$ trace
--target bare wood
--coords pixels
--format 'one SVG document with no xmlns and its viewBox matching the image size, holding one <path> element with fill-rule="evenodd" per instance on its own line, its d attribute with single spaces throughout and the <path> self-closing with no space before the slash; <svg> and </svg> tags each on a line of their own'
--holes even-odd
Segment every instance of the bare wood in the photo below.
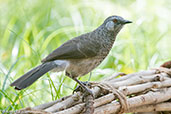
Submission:
<svg viewBox="0 0 171 114">
<path fill-rule="evenodd" d="M 129 95 L 135 93 L 139 93 L 139 92 L 147 90 L 153 88 L 157 88 L 170 87 L 171 85 L 171 79 L 166 80 L 161 82 L 160 81 L 156 82 L 149 82 L 141 84 L 139 84 L 131 86 L 123 86 L 119 87 L 119 90 L 125 94 L 125 95 Z"/>
<path fill-rule="evenodd" d="M 127 99 L 128 103 L 130 108 L 135 107 L 141 106 L 154 103 L 157 103 L 169 100 L 170 98 L 171 100 L 171 88 L 167 89 L 161 89 L 160 92 L 150 92 L 146 94 L 142 95 Z M 98 114 L 111 113 L 115 113 L 119 110 L 120 106 L 121 105 L 117 102 L 115 101 L 113 102 L 108 104 L 100 107 L 96 108 L 94 114 Z M 158 96 L 163 96 L 161 97 Z"/>
<path fill-rule="evenodd" d="M 126 112 L 143 112 L 164 111 L 171 111 L 171 102 L 168 100 L 171 99 L 171 74 L 170 76 L 171 69 L 163 68 L 156 68 L 158 69 L 153 69 L 125 75 L 124 73 L 119 73 L 107 78 L 100 82 L 91 82 L 89 83 L 93 86 L 92 87 L 91 89 L 95 97 L 94 101 L 94 105 L 92 99 L 87 97 L 87 102 L 82 102 L 83 95 L 84 94 L 80 92 L 76 92 L 75 94 L 67 96 L 56 101 L 55 101 L 37 106 L 30 109 L 31 113 L 34 113 L 34 111 L 42 111 L 47 113 L 58 114 L 79 114 L 85 112 L 85 110 L 90 113 L 94 108 L 94 114 L 114 113 L 118 113 L 121 108 L 121 104 L 120 103 L 123 99 L 115 100 L 118 98 L 112 93 L 113 89 L 111 88 L 117 88 L 118 92 L 128 96 L 127 101 L 129 109 L 123 111 Z M 116 78 L 118 75 L 122 75 L 122 77 Z M 107 89 L 108 86 L 112 87 L 110 88 Z"/>
<path fill-rule="evenodd" d="M 137 76 L 147 76 L 152 75 L 157 73 L 156 70 L 146 70 L 148 71 L 143 71 L 135 73 L 129 74 L 119 78 L 116 78 L 112 80 L 113 82 L 125 80 L 132 77 Z M 109 81 L 115 76 L 111 75 L 113 76 L 108 77 L 105 81 Z"/>
<path fill-rule="evenodd" d="M 50 108 L 45 109 L 45 111 L 50 112 L 54 112 L 62 110 L 72 106 L 73 105 L 74 105 L 80 100 L 79 97 L 81 94 L 79 91 L 78 94 L 75 94 L 65 100 L 53 105 L 54 106 L 48 107 Z"/>
<path fill-rule="evenodd" d="M 167 103 L 163 103 L 148 105 L 142 106 L 134 108 L 132 108 L 128 111 L 130 112 L 147 112 L 160 111 L 171 111 L 171 102 L 165 102 Z M 126 111 L 127 114 L 129 112 L 127 111 Z"/>
<path fill-rule="evenodd" d="M 169 79 L 167 74 L 156 74 L 148 76 L 144 76 L 138 75 L 140 76 L 134 76 L 125 80 L 119 81 L 117 82 L 113 81 L 115 82 L 112 81 L 106 82 L 109 83 L 116 88 L 123 86 L 133 85 L 138 84 L 149 82 L 152 82 L 158 80 L 162 81 L 168 79 Z"/>
<path fill-rule="evenodd" d="M 45 109 L 57 103 L 62 101 L 71 96 L 72 95 L 68 96 L 62 98 L 55 101 L 50 102 L 36 106 L 31 109 L 37 110 L 40 110 Z"/>
</svg>

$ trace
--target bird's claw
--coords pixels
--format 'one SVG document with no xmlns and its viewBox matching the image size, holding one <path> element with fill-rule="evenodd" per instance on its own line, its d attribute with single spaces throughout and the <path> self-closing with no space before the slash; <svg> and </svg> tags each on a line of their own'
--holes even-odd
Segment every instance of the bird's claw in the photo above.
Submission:
<svg viewBox="0 0 171 114">
<path fill-rule="evenodd" d="M 80 91 L 83 92 L 83 88 L 79 85 L 73 90 L 73 94 L 76 92 Z M 90 86 L 89 82 L 87 81 L 83 82 L 81 82 L 82 84 L 86 86 Z"/>
<path fill-rule="evenodd" d="M 73 93 L 76 92 L 81 91 L 83 93 L 83 97 L 82 101 L 84 101 L 84 98 L 89 95 L 91 95 L 93 98 L 94 100 L 95 97 L 93 93 L 88 87 L 91 87 L 89 82 L 88 81 L 84 82 L 80 82 L 83 83 L 81 84 L 85 86 L 83 87 L 80 85 L 79 85 L 74 89 Z"/>
<path fill-rule="evenodd" d="M 85 98 L 86 97 L 90 95 L 91 97 L 92 95 L 93 101 L 95 97 L 92 91 L 88 88 L 87 87 L 84 91 L 82 99 L 83 102 Z"/>
</svg>

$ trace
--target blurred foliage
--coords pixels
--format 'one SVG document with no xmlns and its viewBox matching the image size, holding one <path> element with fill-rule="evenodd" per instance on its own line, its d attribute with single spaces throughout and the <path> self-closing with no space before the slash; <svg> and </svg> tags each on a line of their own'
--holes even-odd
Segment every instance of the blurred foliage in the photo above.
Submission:
<svg viewBox="0 0 171 114">
<path fill-rule="evenodd" d="M 48 73 L 27 89 L 20 91 L 16 91 L 9 86 L 10 83 L 36 65 L 40 64 L 40 60 L 50 53 L 53 50 L 69 39 L 84 33 L 91 31 L 99 26 L 104 20 L 106 18 L 111 15 L 119 15 L 134 22 L 132 24 L 125 26 L 118 36 L 114 46 L 108 57 L 105 60 L 99 67 L 93 70 L 91 80 L 99 80 L 116 72 L 121 72 L 130 73 L 149 68 L 157 67 L 164 62 L 171 59 L 171 54 L 169 50 L 171 49 L 171 12 L 171 0 L 126 0 L 128 1 L 120 0 L 0 0 L 0 110 L 14 110 L 29 106 L 34 106 L 49 101 L 54 100 L 66 95 L 70 94 L 76 83 L 64 75 L 64 73 Z M 87 76 L 80 78 L 85 81 L 89 79 L 89 74 Z"/>
</svg>

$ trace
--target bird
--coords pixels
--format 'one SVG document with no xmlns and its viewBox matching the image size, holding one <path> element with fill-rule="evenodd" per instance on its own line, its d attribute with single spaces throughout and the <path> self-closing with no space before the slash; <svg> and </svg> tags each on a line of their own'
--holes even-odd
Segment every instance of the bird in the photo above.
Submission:
<svg viewBox="0 0 171 114">
<path fill-rule="evenodd" d="M 42 60 L 40 65 L 32 69 L 10 84 L 10 86 L 15 86 L 13 87 L 17 90 L 21 90 L 29 86 L 46 73 L 50 71 L 61 72 L 59 71 L 64 71 L 66 76 L 67 76 L 76 81 L 83 89 L 87 93 L 92 95 L 92 93 L 90 89 L 82 82 L 77 79 L 77 78 L 85 75 L 92 71 L 94 69 L 106 58 L 114 44 L 117 35 L 124 25 L 131 23 L 133 22 L 123 18 L 120 16 L 112 15 L 105 19 L 105 20 L 99 27 L 92 31 L 81 35 L 70 40 L 64 43 L 53 51 L 47 56 Z"/>
</svg>

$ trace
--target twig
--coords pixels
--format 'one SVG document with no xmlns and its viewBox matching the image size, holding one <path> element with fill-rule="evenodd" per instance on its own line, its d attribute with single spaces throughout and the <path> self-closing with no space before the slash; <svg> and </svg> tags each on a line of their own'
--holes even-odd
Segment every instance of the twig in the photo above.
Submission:
<svg viewBox="0 0 171 114">
<path fill-rule="evenodd" d="M 90 113 L 95 112 L 92 114 L 116 113 L 125 105 L 126 108 L 121 111 L 128 112 L 141 112 L 164 111 L 171 111 L 171 102 L 168 100 L 171 99 L 171 69 L 160 67 L 160 68 L 144 71 L 139 72 L 125 75 L 122 73 L 109 77 L 100 82 L 90 82 L 90 84 L 94 87 L 91 89 L 95 97 L 94 101 L 91 97 L 85 97 L 85 102 L 82 102 L 83 93 L 79 92 L 77 92 L 72 95 L 67 96 L 58 100 L 37 106 L 32 108 L 25 109 L 19 110 L 23 112 L 25 112 L 24 111 L 29 113 L 40 113 L 38 112 L 53 114 L 71 114 Z M 127 96 L 127 99 L 121 97 L 120 96 L 118 100 L 116 96 L 116 92 Z M 114 78 L 120 75 L 122 75 L 122 76 L 118 78 Z M 127 101 L 126 106 L 123 102 Z M 119 95 L 118 93 L 117 96 Z"/>
</svg>

